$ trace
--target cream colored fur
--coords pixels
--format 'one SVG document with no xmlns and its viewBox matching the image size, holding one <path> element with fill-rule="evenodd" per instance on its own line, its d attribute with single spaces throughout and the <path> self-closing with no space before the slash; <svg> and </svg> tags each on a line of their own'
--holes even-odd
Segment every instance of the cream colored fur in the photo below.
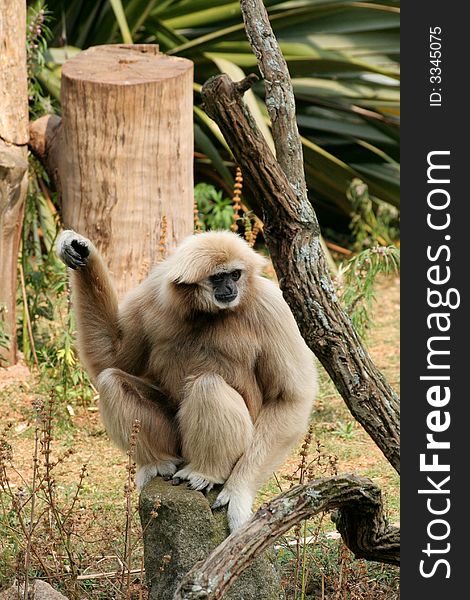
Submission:
<svg viewBox="0 0 470 600">
<path fill-rule="evenodd" d="M 226 482 L 215 505 L 229 504 L 229 524 L 233 530 L 249 517 L 252 501 L 257 488 L 281 462 L 306 429 L 316 390 L 316 374 L 312 355 L 301 337 L 295 321 L 277 286 L 259 274 L 265 261 L 238 236 L 229 232 L 210 232 L 192 236 L 183 242 L 168 259 L 157 266 L 148 278 L 118 305 L 113 286 L 101 257 L 90 241 L 69 230 L 59 236 L 57 251 L 67 264 L 66 252 L 73 240 L 80 240 L 90 250 L 85 265 L 72 272 L 73 303 L 77 314 L 79 351 L 81 358 L 100 391 L 100 410 L 109 435 L 121 448 L 125 448 L 135 417 L 143 423 L 137 446 L 140 485 L 156 474 L 171 471 L 183 460 L 185 465 L 176 475 L 189 480 L 193 488 L 199 489 Z M 215 301 L 209 279 L 212 274 L 242 269 L 236 301 L 224 307 Z"/>
</svg>

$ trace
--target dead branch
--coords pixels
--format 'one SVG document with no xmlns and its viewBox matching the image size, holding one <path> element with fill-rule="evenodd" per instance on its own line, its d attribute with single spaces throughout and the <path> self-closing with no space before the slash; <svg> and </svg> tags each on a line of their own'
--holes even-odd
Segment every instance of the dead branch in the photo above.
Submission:
<svg viewBox="0 0 470 600">
<path fill-rule="evenodd" d="M 261 0 L 240 0 L 240 5 L 248 40 L 257 59 L 259 69 L 264 79 L 266 96 L 265 102 L 271 121 L 273 138 L 276 151 L 276 157 L 295 193 L 301 199 L 307 200 L 307 191 L 304 170 L 302 142 L 298 131 L 296 115 L 295 99 L 287 64 L 271 26 L 265 6 Z"/>
</svg>

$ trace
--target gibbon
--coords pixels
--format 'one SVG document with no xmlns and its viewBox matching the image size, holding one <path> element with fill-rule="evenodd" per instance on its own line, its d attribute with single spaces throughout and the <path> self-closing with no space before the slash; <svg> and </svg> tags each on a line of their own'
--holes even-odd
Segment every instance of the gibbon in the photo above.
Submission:
<svg viewBox="0 0 470 600">
<path fill-rule="evenodd" d="M 88 239 L 68 229 L 60 235 L 57 244 L 58 255 L 71 270 L 72 299 L 77 319 L 78 353 L 100 394 L 100 413 L 109 436 L 122 449 L 127 449 L 130 432 L 135 418 L 142 423 L 134 455 L 139 468 L 136 479 L 139 488 L 156 475 L 172 478 L 175 484 L 186 479 L 192 489 L 206 491 L 216 484 L 224 484 L 212 508 L 228 505 L 229 524 L 232 531 L 249 518 L 255 493 L 260 485 L 281 462 L 306 430 L 317 386 L 313 356 L 301 336 L 296 323 L 278 287 L 260 274 L 266 261 L 233 232 L 213 231 L 194 235 L 183 241 L 170 257 L 156 266 L 147 279 L 127 295 L 119 306 L 110 276 L 98 251 Z"/>
</svg>

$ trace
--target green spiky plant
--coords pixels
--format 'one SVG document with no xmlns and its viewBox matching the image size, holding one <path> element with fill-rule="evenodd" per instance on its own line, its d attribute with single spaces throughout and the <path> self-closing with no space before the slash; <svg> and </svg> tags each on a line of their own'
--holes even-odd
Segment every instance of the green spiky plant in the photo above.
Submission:
<svg viewBox="0 0 470 600">
<path fill-rule="evenodd" d="M 335 0 L 265 0 L 273 27 L 289 66 L 296 96 L 298 119 L 303 143 L 308 187 L 323 226 L 347 228 L 351 206 L 346 194 L 351 180 L 358 177 L 366 183 L 373 198 L 398 207 L 399 201 L 399 128 L 399 2 L 389 1 L 356 2 Z M 99 44 L 126 42 L 158 43 L 163 52 L 192 59 L 195 64 L 195 141 L 198 152 L 196 170 L 218 186 L 232 186 L 231 157 L 215 125 L 201 109 L 200 86 L 210 76 L 224 70 L 235 80 L 258 68 L 246 38 L 238 2 L 225 0 L 72 0 L 49 0 L 48 7 L 54 19 L 52 26 L 53 40 L 40 80 L 52 96 L 58 98 L 61 63 L 80 49 Z M 270 139 L 263 86 L 261 82 L 246 97 L 258 123 Z"/>
</svg>

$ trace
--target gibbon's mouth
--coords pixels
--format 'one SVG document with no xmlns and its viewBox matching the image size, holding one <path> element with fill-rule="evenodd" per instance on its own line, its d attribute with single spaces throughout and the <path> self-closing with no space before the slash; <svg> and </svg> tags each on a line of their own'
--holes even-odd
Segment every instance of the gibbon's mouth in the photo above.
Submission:
<svg viewBox="0 0 470 600">
<path fill-rule="evenodd" d="M 235 294 L 215 295 L 215 297 L 216 301 L 222 304 L 227 304 L 227 305 L 234 301 L 237 297 L 238 295 L 236 292 Z"/>
</svg>

